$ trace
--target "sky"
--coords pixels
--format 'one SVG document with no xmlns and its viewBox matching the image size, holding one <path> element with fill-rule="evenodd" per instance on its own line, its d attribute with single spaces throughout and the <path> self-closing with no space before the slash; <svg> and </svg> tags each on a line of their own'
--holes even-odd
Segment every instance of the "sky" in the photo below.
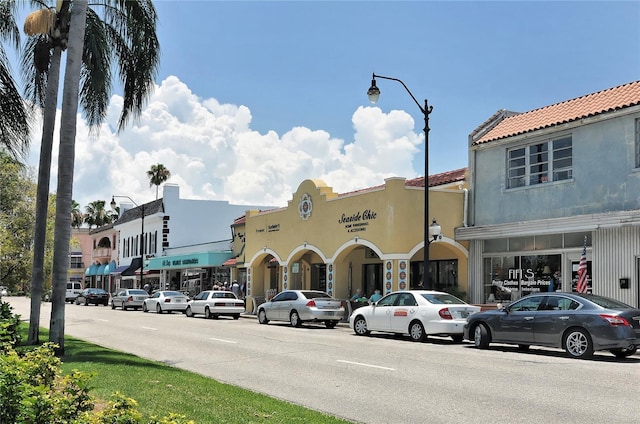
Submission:
<svg viewBox="0 0 640 424">
<path fill-rule="evenodd" d="M 219 200 L 246 205 L 285 206 L 305 179 L 321 179 L 338 194 L 385 183 L 383 179 L 394 176 L 411 179 L 425 174 L 424 114 L 400 82 L 377 78 L 381 95 L 377 104 L 371 105 L 366 95 L 373 73 L 402 80 L 422 107 L 426 98 L 433 110 L 429 117 L 428 170 L 430 175 L 468 167 L 468 135 L 500 109 L 524 112 L 640 79 L 640 1 L 623 1 L 176 1 L 154 1 L 159 17 L 158 32 L 161 48 L 161 61 L 155 89 L 140 118 L 119 134 L 115 130 L 122 103 L 120 87 L 114 87 L 109 114 L 98 135 L 92 135 L 82 119 L 78 121 L 73 197 L 83 208 L 92 201 L 105 200 L 108 206 L 112 195 L 128 196 L 138 204 L 155 200 L 156 192 L 145 173 L 154 164 L 162 164 L 172 172 L 168 183 L 180 185 L 180 198 Z M 35 130 L 28 162 L 37 169 L 41 130 Z M 57 147 L 53 159 L 51 191 L 56 190 Z"/>
</svg>

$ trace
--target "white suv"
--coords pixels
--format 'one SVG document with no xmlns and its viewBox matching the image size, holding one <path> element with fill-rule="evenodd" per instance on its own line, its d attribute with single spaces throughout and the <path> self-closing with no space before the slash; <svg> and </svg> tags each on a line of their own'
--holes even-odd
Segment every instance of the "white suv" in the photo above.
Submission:
<svg viewBox="0 0 640 424">
<path fill-rule="evenodd" d="M 82 289 L 82 284 L 79 282 L 67 282 L 66 287 L 66 292 L 65 301 L 73 303 L 78 295 L 82 292 L 83 288 Z"/>
</svg>

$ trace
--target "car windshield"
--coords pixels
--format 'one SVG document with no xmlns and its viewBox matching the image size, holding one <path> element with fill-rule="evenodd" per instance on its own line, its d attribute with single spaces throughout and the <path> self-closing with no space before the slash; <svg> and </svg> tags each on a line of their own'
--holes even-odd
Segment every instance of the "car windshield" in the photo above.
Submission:
<svg viewBox="0 0 640 424">
<path fill-rule="evenodd" d="M 146 291 L 142 290 L 129 290 L 129 294 L 140 295 L 148 295 L 148 293 Z"/>
<path fill-rule="evenodd" d="M 629 305 L 610 298 L 605 297 L 591 294 L 583 294 L 580 296 L 604 308 L 609 309 L 621 310 L 630 309 L 635 309 Z"/>
<path fill-rule="evenodd" d="M 232 292 L 214 292 L 212 295 L 212 297 L 217 298 L 231 298 L 235 299 L 236 297 L 234 293 Z"/>
<path fill-rule="evenodd" d="M 317 292 L 305 291 L 301 293 L 308 299 L 323 298 L 330 298 L 332 297 L 328 294 L 324 292 Z"/>
<path fill-rule="evenodd" d="M 458 298 L 450 294 L 446 293 L 426 293 L 421 296 L 431 303 L 436 304 L 465 304 L 465 302 Z"/>
<path fill-rule="evenodd" d="M 182 293 L 174 291 L 165 291 L 164 294 L 165 297 L 171 297 L 180 296 L 184 296 Z"/>
</svg>

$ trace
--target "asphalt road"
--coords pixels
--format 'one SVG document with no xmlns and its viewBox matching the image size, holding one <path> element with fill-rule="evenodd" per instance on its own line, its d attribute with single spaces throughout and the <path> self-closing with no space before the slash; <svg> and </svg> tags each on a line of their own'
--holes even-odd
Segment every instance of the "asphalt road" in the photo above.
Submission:
<svg viewBox="0 0 640 424">
<path fill-rule="evenodd" d="M 158 315 L 152 312 L 113 310 L 109 307 L 66 304 L 66 334 L 98 344 L 196 372 L 220 381 L 236 385 L 357 422 L 370 423 L 601 423 L 636 422 L 640 416 L 638 389 L 640 382 L 640 355 L 619 361 L 608 353 L 597 353 L 592 360 L 571 360 L 560 350 L 533 348 L 527 353 L 517 352 L 514 347 L 496 345 L 488 350 L 477 350 L 469 344 L 456 344 L 445 338 L 431 338 L 425 343 L 415 343 L 390 336 L 357 337 L 344 323 L 333 329 L 310 325 L 295 329 L 285 324 L 259 325 L 254 318 L 206 320 L 201 317 L 190 318 L 178 313 Z M 28 319 L 30 306 L 28 298 L 5 298 L 24 319 Z M 48 327 L 51 304 L 43 303 L 40 325 Z"/>
</svg>

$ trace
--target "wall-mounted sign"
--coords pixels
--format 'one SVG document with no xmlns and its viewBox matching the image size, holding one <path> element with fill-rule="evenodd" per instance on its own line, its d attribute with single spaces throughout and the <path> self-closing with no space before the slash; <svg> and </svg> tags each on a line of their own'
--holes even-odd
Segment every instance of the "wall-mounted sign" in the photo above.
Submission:
<svg viewBox="0 0 640 424">
<path fill-rule="evenodd" d="M 366 209 L 365 210 L 350 214 L 343 213 L 338 220 L 338 224 L 343 224 L 348 233 L 359 232 L 366 231 L 369 222 L 377 218 L 377 214 L 374 210 Z"/>
</svg>

